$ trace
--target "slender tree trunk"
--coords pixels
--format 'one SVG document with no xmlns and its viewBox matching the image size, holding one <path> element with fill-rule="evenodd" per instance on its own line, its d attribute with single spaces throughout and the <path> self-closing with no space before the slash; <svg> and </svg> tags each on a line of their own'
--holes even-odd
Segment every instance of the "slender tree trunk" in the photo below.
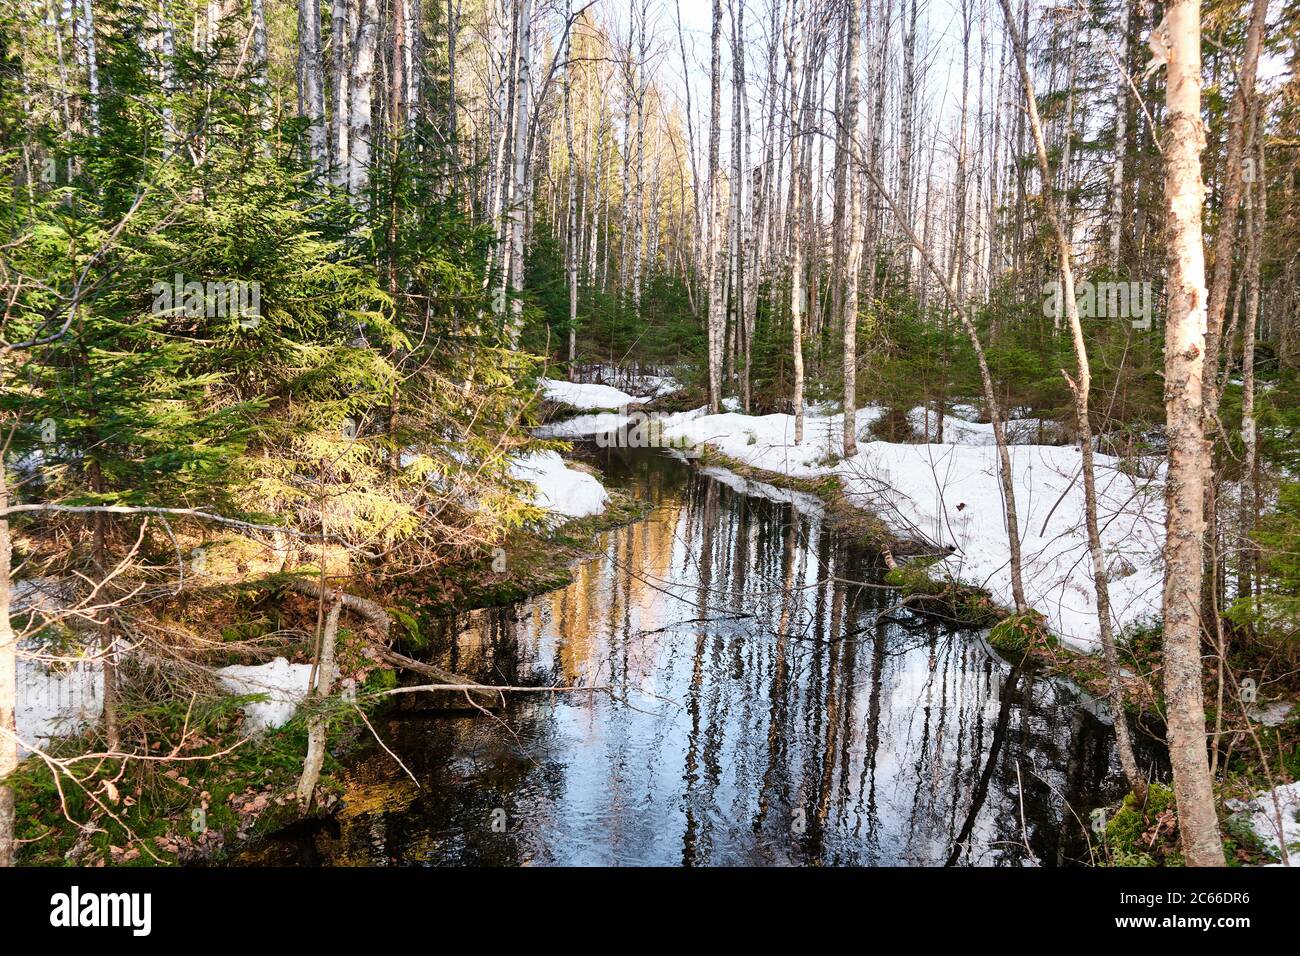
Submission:
<svg viewBox="0 0 1300 956">
<path fill-rule="evenodd" d="M 1163 26 L 1167 41 L 1167 116 L 1163 150 L 1165 169 L 1165 217 L 1168 263 L 1168 311 L 1165 353 L 1165 388 L 1168 452 L 1164 606 L 1164 665 L 1168 736 L 1182 844 L 1188 866 L 1224 865 L 1207 754 L 1202 675 L 1200 602 L 1203 570 L 1201 548 L 1205 532 L 1204 485 L 1211 464 L 1202 415 L 1207 300 L 1202 227 L 1203 189 L 1200 155 L 1206 141 L 1201 116 L 1201 34 L 1199 5 L 1193 0 L 1168 0 Z"/>
<path fill-rule="evenodd" d="M 1236 227 L 1243 190 L 1243 160 L 1247 106 L 1253 101 L 1254 87 L 1269 0 L 1254 0 L 1237 89 L 1229 107 L 1228 134 L 1225 159 L 1223 201 L 1213 245 L 1212 274 L 1206 318 L 1204 404 L 1204 414 L 1210 419 L 1218 413 L 1218 367 L 1223 324 L 1231 283 L 1233 250 L 1237 242 Z"/>
<path fill-rule="evenodd" d="M 1100 535 L 1089 405 L 1091 382 L 1090 367 L 1076 298 L 1071 247 L 1051 183 L 1051 170 L 1023 40 L 1019 34 L 1009 0 L 1000 0 L 1008 32 L 1011 37 L 1023 87 L 1030 130 L 1034 141 L 1039 172 L 1043 182 L 1044 210 L 1054 236 L 1063 288 L 1061 297 L 1065 306 L 1076 358 L 1076 379 L 1072 381 L 1066 376 L 1074 396 L 1077 427 L 1079 434 L 1085 506 L 1085 519 L 1097 607 L 1099 629 L 1105 663 L 1110 707 L 1113 715 L 1120 761 L 1130 788 L 1140 799 L 1144 799 L 1146 790 L 1145 780 L 1138 767 L 1129 733 L 1111 615 L 1106 558 Z"/>
<path fill-rule="evenodd" d="M 804 422 L 803 398 L 804 394 L 803 323 L 806 294 L 804 286 L 804 256 L 803 201 L 804 175 L 802 149 L 804 133 L 799 115 L 798 26 L 795 21 L 798 0 L 790 0 L 790 16 L 787 26 L 786 48 L 787 68 L 787 80 L 790 90 L 790 120 L 791 126 L 790 149 L 791 174 L 789 219 L 791 234 L 791 281 L 790 296 L 793 372 L 794 377 L 792 403 L 795 420 L 794 441 L 796 445 L 802 443 Z"/>
<path fill-rule="evenodd" d="M 379 13 L 378 0 L 360 0 L 356 40 L 353 51 L 349 95 L 350 100 L 348 190 L 356 207 L 363 210 L 369 208 L 369 199 L 373 129 L 372 101 Z"/>
<path fill-rule="evenodd" d="M 315 680 L 310 697 L 317 701 L 329 697 L 333 689 L 338 625 L 343 602 L 339 596 L 333 596 L 321 632 L 319 655 L 315 661 Z M 313 715 L 308 721 L 308 747 L 297 791 L 298 802 L 305 808 L 309 805 L 314 794 L 322 769 L 327 747 L 328 719 L 323 715 Z"/>
<path fill-rule="evenodd" d="M 9 521 L 0 516 L 0 867 L 12 866 L 15 862 L 17 847 L 15 840 L 15 794 L 7 779 L 18 767 L 18 747 L 16 735 L 17 677 L 17 639 L 10 620 L 11 596 L 11 568 L 12 552 Z M 7 472 L 0 467 L 0 509 L 8 508 Z"/>
<path fill-rule="evenodd" d="M 324 173 L 327 159 L 327 132 L 325 124 L 323 69 L 321 50 L 321 34 L 320 13 L 318 0 L 299 0 L 299 96 L 302 116 L 308 121 L 307 138 L 307 159 L 318 172 Z"/>
<path fill-rule="evenodd" d="M 512 316 L 510 340 L 516 344 L 522 327 L 522 294 L 524 287 L 524 269 L 527 207 L 530 200 L 528 185 L 528 150 L 532 105 L 532 71 L 531 56 L 533 15 L 532 0 L 520 0 L 518 61 L 515 98 L 514 141 L 512 151 L 513 166 L 508 245 L 510 287 L 515 294 L 511 304 Z"/>
<path fill-rule="evenodd" d="M 253 82 L 258 92 L 259 97 L 265 98 L 267 91 L 267 30 L 264 7 L 264 0 L 251 0 L 252 40 L 254 65 Z M 267 108 L 264 101 L 262 107 Z M 264 117 L 264 121 L 270 118 Z"/>
<path fill-rule="evenodd" d="M 1127 74 L 1130 7 L 1132 0 L 1122 0 L 1119 17 L 1123 33 L 1118 58 L 1120 64 L 1116 92 L 1115 155 L 1112 171 L 1110 206 L 1110 233 L 1108 239 L 1108 263 L 1111 269 L 1118 269 L 1120 262 L 1120 244 L 1123 231 L 1123 202 L 1125 165 L 1124 160 L 1127 137 L 1128 104 L 1130 79 Z"/>
<path fill-rule="evenodd" d="M 455 169 L 459 170 L 460 160 L 458 151 L 457 56 L 459 21 L 459 11 L 453 4 L 453 0 L 447 0 L 446 11 L 448 37 L 447 44 L 448 68 L 447 91 L 447 137 L 448 147 Z"/>
<path fill-rule="evenodd" d="M 721 118 L 721 41 L 722 13 L 721 0 L 714 0 L 712 8 L 710 129 L 709 146 L 709 231 L 707 248 L 709 297 L 707 330 L 708 352 L 709 408 L 714 415 L 721 411 L 723 350 L 725 335 L 725 317 L 723 311 L 723 278 L 721 237 L 722 191 L 720 156 Z"/>
<path fill-rule="evenodd" d="M 1237 241 L 1237 223 L 1243 188 L 1243 152 L 1247 103 L 1252 101 L 1262 35 L 1268 4 L 1267 0 L 1255 0 L 1246 42 L 1238 89 L 1230 104 L 1224 174 L 1223 202 L 1215 235 L 1207 312 L 1202 412 L 1207 439 L 1214 455 L 1220 396 L 1218 388 L 1223 322 L 1231 284 L 1233 249 Z M 1217 632 L 1220 605 L 1220 579 L 1221 557 L 1219 544 L 1218 481 L 1212 469 L 1206 476 L 1203 503 L 1206 527 L 1203 552 L 1206 569 L 1202 590 L 1202 615 Z"/>
<path fill-rule="evenodd" d="M 99 135 L 99 111 L 100 85 L 97 52 L 95 17 L 93 0 L 81 0 L 81 23 L 86 67 L 90 122 L 89 127 L 91 135 Z"/>
<path fill-rule="evenodd" d="M 907 0 L 904 0 L 903 14 L 906 20 L 902 37 L 903 55 L 903 68 L 902 87 L 900 91 L 901 108 L 898 165 L 899 184 L 898 189 L 899 207 L 906 223 L 911 223 L 913 200 L 913 175 L 912 153 L 915 141 L 914 118 L 917 79 L 915 61 L 915 50 L 917 34 L 917 10 L 918 0 L 911 0 L 909 16 Z M 913 251 L 909 248 L 903 263 L 903 280 L 905 287 L 910 288 Z"/>
<path fill-rule="evenodd" d="M 566 261 L 569 302 L 569 324 L 568 347 L 569 374 L 572 378 L 576 355 L 576 334 L 578 291 L 578 267 L 579 237 L 577 217 L 577 182 L 576 177 L 577 157 L 575 153 L 572 108 L 572 65 L 568 62 L 572 57 L 572 40 L 570 36 L 565 50 L 563 106 L 568 167 L 568 204 Z"/>
<path fill-rule="evenodd" d="M 1256 183 L 1247 197 L 1248 249 L 1246 268 L 1246 304 L 1242 338 L 1242 418 L 1241 431 L 1244 449 L 1241 495 L 1239 586 L 1238 593 L 1243 597 L 1251 595 L 1255 568 L 1254 534 L 1256 517 L 1261 506 L 1258 483 L 1257 423 L 1255 416 L 1255 365 L 1254 358 L 1260 299 L 1260 273 L 1262 240 L 1267 219 L 1262 120 L 1264 111 L 1256 105 L 1254 128 L 1256 169 Z"/>
<path fill-rule="evenodd" d="M 172 100 L 175 90 L 175 34 L 174 23 L 166 0 L 159 0 L 158 4 L 160 57 L 160 73 L 163 103 L 162 109 L 163 133 L 166 142 L 171 143 L 176 139 L 176 133 Z"/>
<path fill-rule="evenodd" d="M 863 234 L 860 175 L 855 165 L 848 162 L 847 140 L 857 139 L 859 106 L 859 55 L 861 24 L 859 0 L 848 0 L 849 14 L 847 26 L 848 33 L 844 77 L 843 109 L 839 124 L 844 136 L 843 154 L 837 162 L 843 167 L 838 187 L 848 192 L 848 197 L 837 198 L 837 206 L 846 209 L 847 222 L 841 226 L 840 242 L 844 241 L 844 230 L 848 233 L 842 276 L 838 278 L 842 290 L 837 297 L 842 309 L 844 378 L 843 413 L 843 455 L 847 458 L 857 454 L 856 399 L 858 292 Z"/>
<path fill-rule="evenodd" d="M 349 145 L 350 112 L 349 105 L 349 33 L 348 0 L 332 0 L 331 14 L 332 26 L 332 55 L 331 59 L 333 92 L 332 133 L 330 137 L 332 156 L 331 181 L 335 188 L 345 189 L 348 184 L 350 154 Z"/>
</svg>

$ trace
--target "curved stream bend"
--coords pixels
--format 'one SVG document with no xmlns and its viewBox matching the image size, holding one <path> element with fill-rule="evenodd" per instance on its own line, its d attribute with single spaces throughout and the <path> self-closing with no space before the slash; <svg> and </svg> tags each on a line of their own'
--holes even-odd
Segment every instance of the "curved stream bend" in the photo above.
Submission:
<svg viewBox="0 0 1300 956">
<path fill-rule="evenodd" d="M 422 711 L 397 713 L 376 728 L 422 784 L 418 788 L 387 754 L 374 747 L 345 772 L 349 792 L 336 829 L 271 845 L 260 861 L 366 864 L 678 864 L 1053 865 L 1086 858 L 1086 809 L 1123 792 L 1107 728 L 1090 700 L 1062 683 L 1015 673 L 977 637 L 880 613 L 896 605 L 897 593 L 879 585 L 875 570 L 822 520 L 816 501 L 646 451 L 604 450 L 607 480 L 634 488 L 655 504 L 647 518 L 604 535 L 600 556 L 578 568 L 572 585 L 509 607 L 465 615 L 447 627 L 437 662 L 495 683 L 614 685 L 614 694 L 517 695 L 499 721 L 471 712 Z"/>
</svg>

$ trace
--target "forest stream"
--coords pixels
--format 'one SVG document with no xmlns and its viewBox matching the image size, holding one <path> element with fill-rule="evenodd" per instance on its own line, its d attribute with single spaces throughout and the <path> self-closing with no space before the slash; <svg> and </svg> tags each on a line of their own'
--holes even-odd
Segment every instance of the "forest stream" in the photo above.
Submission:
<svg viewBox="0 0 1300 956">
<path fill-rule="evenodd" d="M 572 584 L 506 607 L 463 614 L 447 622 L 434 658 L 443 665 L 492 683 L 605 687 L 591 693 L 519 694 L 496 714 L 440 709 L 430 694 L 413 695 L 374 726 L 410 774 L 375 744 L 346 759 L 344 807 L 327 827 L 278 835 L 245 852 L 235 863 L 354 865 L 816 865 L 1064 865 L 1088 859 L 1089 810 L 1125 792 L 1107 719 L 1097 703 L 1067 683 L 1012 668 L 974 633 L 949 629 L 898 609 L 898 592 L 880 584 L 880 571 L 825 520 L 818 501 L 647 450 L 601 449 L 606 483 L 634 490 L 654 504 L 645 519 L 603 534 L 595 558 L 576 568 Z"/>
</svg>

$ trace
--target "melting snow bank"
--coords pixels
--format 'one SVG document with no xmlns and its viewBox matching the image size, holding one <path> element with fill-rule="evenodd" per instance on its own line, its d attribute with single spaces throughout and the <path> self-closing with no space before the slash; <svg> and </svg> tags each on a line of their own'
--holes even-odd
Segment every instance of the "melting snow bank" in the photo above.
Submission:
<svg viewBox="0 0 1300 956">
<path fill-rule="evenodd" d="M 1281 857 L 1285 854 L 1293 866 L 1300 865 L 1300 782 L 1278 786 L 1274 791 L 1265 790 L 1245 800 L 1231 800 L 1227 802 L 1230 809 L 1247 814 L 1247 820 L 1254 831 L 1267 846 Z M 1282 831 L 1279 835 L 1279 807 Z"/>
<path fill-rule="evenodd" d="M 283 657 L 279 657 L 261 665 L 234 665 L 215 670 L 222 687 L 232 695 L 266 694 L 267 700 L 248 703 L 244 707 L 247 728 L 252 731 L 281 727 L 292 717 L 297 707 L 307 697 L 311 668 L 310 664 L 291 664 Z"/>
<path fill-rule="evenodd" d="M 580 410 L 620 409 L 630 404 L 647 401 L 675 393 L 681 389 L 681 384 L 673 376 L 642 373 L 632 373 L 606 366 L 597 370 L 597 377 L 606 382 L 614 382 L 618 387 L 609 384 L 573 382 L 555 379 L 540 379 L 544 399 Z"/>
<path fill-rule="evenodd" d="M 584 410 L 597 409 L 616 409 L 638 401 L 636 397 L 616 388 L 606 385 L 586 383 L 574 383 L 562 380 L 542 379 L 540 383 L 543 391 L 543 397 L 547 400 Z"/>
<path fill-rule="evenodd" d="M 535 485 L 534 504 L 555 514 L 572 518 L 588 517 L 603 512 L 608 501 L 608 494 L 599 481 L 589 474 L 569 467 L 555 451 L 545 451 L 531 454 L 515 460 L 511 467 L 512 476 Z"/>
<path fill-rule="evenodd" d="M 995 446 L 983 444 L 905 444 L 860 441 L 858 455 L 842 460 L 842 415 L 806 414 L 803 441 L 794 442 L 794 417 L 786 414 L 751 416 L 730 412 L 711 416 L 699 411 L 660 417 L 663 444 L 707 445 L 745 465 L 797 479 L 837 474 L 850 503 L 876 513 L 894 532 L 951 552 L 939 567 L 966 583 L 986 588 L 1000 604 L 1011 605 L 1010 564 Z M 1046 615 L 1050 629 L 1069 645 L 1088 651 L 1098 648 L 1099 630 L 1085 526 L 1079 450 L 1071 446 L 1023 444 L 1010 447 L 1022 546 L 1023 576 L 1028 604 Z M 1158 615 L 1163 582 L 1164 507 L 1161 463 L 1150 462 L 1151 478 L 1139 477 L 1116 458 L 1096 454 L 1099 523 L 1109 571 L 1113 622 L 1117 630 Z M 618 428 L 620 416 L 585 416 L 566 433 L 570 437 Z M 855 419 L 859 436 L 882 414 L 878 407 L 859 410 Z M 973 429 L 969 439 L 983 438 L 981 429 Z"/>
</svg>

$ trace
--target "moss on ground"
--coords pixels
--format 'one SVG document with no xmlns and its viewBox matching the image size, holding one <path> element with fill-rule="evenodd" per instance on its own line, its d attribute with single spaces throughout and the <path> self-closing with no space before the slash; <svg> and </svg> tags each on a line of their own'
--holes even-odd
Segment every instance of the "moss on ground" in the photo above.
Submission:
<svg viewBox="0 0 1300 956">
<path fill-rule="evenodd" d="M 1119 867 L 1182 866 L 1183 862 L 1178 842 L 1176 807 L 1173 790 L 1159 783 L 1152 783 L 1147 789 L 1145 800 L 1141 801 L 1132 793 L 1127 795 L 1117 811 L 1107 820 L 1104 832 L 1105 859 L 1108 865 Z"/>
<path fill-rule="evenodd" d="M 1004 617 L 991 627 L 988 637 L 989 643 L 1002 654 L 1011 658 L 1023 658 L 1039 647 L 1056 647 L 1059 643 L 1046 628 L 1044 616 L 1036 611 L 1029 611 L 1022 614 L 1015 614 Z"/>
<path fill-rule="evenodd" d="M 456 564 L 432 577 L 424 576 L 395 584 L 391 593 L 409 596 L 406 611 L 426 623 L 449 614 L 514 603 L 536 594 L 568 585 L 573 579 L 573 566 L 590 557 L 602 533 L 643 518 L 652 507 L 648 502 L 620 489 L 608 489 L 609 500 L 602 514 L 572 520 L 553 528 L 516 529 L 496 549 L 484 551 L 478 558 Z"/>
</svg>

